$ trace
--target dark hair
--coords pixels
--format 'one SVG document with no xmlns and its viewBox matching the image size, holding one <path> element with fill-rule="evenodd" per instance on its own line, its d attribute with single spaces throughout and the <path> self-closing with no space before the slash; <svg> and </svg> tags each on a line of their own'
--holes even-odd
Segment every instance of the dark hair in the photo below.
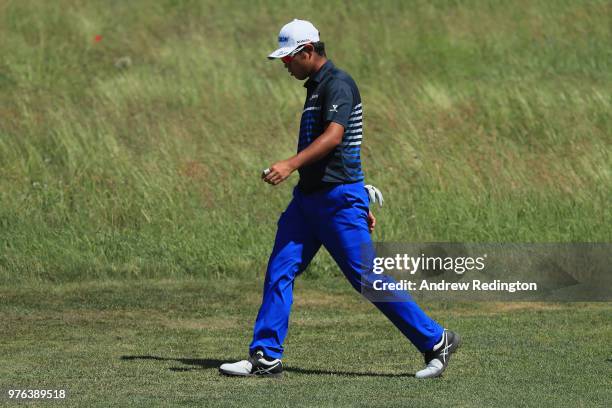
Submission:
<svg viewBox="0 0 612 408">
<path fill-rule="evenodd" d="M 312 43 L 314 50 L 317 54 L 321 56 L 326 57 L 325 46 L 324 42 L 318 41 L 320 42 L 316 42 Z"/>
</svg>

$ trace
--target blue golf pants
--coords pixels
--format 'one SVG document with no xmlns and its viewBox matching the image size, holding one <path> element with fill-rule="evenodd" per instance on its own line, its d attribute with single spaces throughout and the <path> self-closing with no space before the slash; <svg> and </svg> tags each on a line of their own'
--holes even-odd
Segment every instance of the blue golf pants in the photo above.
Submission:
<svg viewBox="0 0 612 408">
<path fill-rule="evenodd" d="M 363 182 L 341 184 L 312 194 L 304 194 L 296 187 L 293 192 L 293 199 L 280 217 L 274 247 L 269 260 L 264 285 L 262 303 L 255 323 L 253 340 L 249 348 L 250 354 L 261 349 L 267 357 L 280 358 L 283 352 L 283 343 L 287 334 L 290 311 L 293 300 L 294 280 L 308 265 L 322 244 L 327 249 L 353 287 L 361 292 L 364 285 L 371 288 L 374 251 L 367 220 L 369 201 Z M 406 292 L 391 291 L 382 294 L 388 301 L 372 303 L 422 352 L 429 351 L 441 338 L 444 328 L 425 314 Z"/>
</svg>

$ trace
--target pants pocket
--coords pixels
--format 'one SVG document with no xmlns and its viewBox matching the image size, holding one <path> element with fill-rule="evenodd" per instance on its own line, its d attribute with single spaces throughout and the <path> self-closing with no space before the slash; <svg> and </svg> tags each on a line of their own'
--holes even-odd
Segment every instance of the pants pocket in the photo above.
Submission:
<svg viewBox="0 0 612 408">
<path fill-rule="evenodd" d="M 360 183 L 356 183 L 352 184 L 343 184 L 342 187 L 343 189 L 342 194 L 347 205 L 353 207 L 359 208 L 367 213 L 369 210 L 369 206 L 367 194 L 364 186 Z"/>
</svg>

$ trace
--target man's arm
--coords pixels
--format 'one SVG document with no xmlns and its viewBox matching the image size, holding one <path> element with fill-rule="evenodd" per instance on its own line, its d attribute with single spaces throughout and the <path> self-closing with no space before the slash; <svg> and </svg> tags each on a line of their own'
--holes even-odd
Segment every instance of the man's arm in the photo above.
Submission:
<svg viewBox="0 0 612 408">
<path fill-rule="evenodd" d="M 276 185 L 287 179 L 293 171 L 304 166 L 315 162 L 323 158 L 333 150 L 338 145 L 342 142 L 344 131 L 344 126 L 335 122 L 330 122 L 324 132 L 319 136 L 306 148 L 294 156 L 286 160 L 281 161 L 274 164 L 269 168 L 270 172 L 262 179 L 270 184 Z"/>
</svg>

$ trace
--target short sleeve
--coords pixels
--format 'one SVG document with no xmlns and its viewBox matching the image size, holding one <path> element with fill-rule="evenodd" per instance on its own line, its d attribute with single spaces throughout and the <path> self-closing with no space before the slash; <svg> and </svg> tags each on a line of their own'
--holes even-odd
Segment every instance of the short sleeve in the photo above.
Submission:
<svg viewBox="0 0 612 408">
<path fill-rule="evenodd" d="M 353 95 L 350 86 L 344 81 L 332 79 L 326 88 L 323 106 L 324 115 L 323 115 L 325 122 L 335 122 L 341 125 L 345 128 L 347 127 L 349 118 L 353 103 Z"/>
</svg>

